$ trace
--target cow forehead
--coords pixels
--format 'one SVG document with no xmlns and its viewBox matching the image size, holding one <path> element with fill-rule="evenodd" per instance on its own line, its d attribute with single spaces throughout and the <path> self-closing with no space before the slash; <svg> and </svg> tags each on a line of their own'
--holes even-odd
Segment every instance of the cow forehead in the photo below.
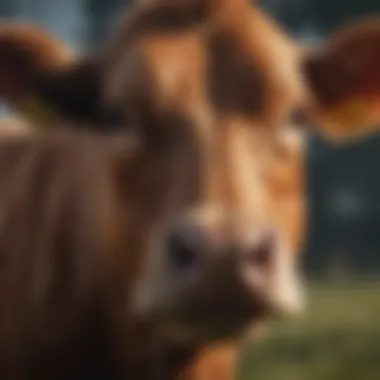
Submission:
<svg viewBox="0 0 380 380">
<path fill-rule="evenodd" d="M 277 25 L 258 10 L 249 11 L 242 22 L 245 26 L 241 27 L 215 19 L 209 15 L 207 17 L 199 11 L 194 11 L 202 1 L 195 2 L 187 1 L 178 3 L 169 1 L 149 7 L 148 11 L 139 8 L 125 24 L 115 41 L 113 49 L 116 52 L 109 61 L 112 72 L 116 61 L 124 60 L 127 50 L 136 48 L 146 56 L 148 61 L 147 66 L 156 71 L 157 76 L 165 77 L 163 92 L 171 82 L 177 86 L 175 94 L 189 86 L 193 89 L 201 87 L 199 83 L 206 88 L 206 96 L 211 105 L 220 113 L 236 114 L 253 117 L 269 124 L 283 123 L 292 107 L 305 99 L 303 81 L 297 70 L 299 53 L 295 46 L 277 30 Z M 177 22 L 165 24 L 161 20 L 174 18 L 178 16 Z M 180 95 L 177 102 L 185 102 Z M 182 74 L 179 82 L 176 74 Z M 114 76 L 120 79 L 120 73 Z M 158 88 L 159 96 L 163 95 Z M 188 79 L 190 83 L 183 83 Z"/>
<path fill-rule="evenodd" d="M 156 91 L 155 97 L 157 105 L 166 109 L 170 109 L 170 107 L 189 108 L 196 102 L 200 105 L 202 101 L 205 106 L 206 100 L 204 97 L 205 70 L 207 62 L 207 57 L 202 45 L 202 42 L 197 34 L 189 33 L 185 33 L 178 36 L 174 35 L 144 39 L 140 44 L 140 51 L 145 59 L 153 81 L 151 85 L 152 91 Z"/>
<path fill-rule="evenodd" d="M 159 109 L 167 111 L 171 109 L 191 110 L 191 116 L 196 120 L 201 114 L 203 119 L 209 114 L 208 122 L 215 123 L 218 118 L 228 116 L 246 118 L 253 127 L 259 126 L 268 96 L 266 78 L 263 67 L 250 56 L 239 42 L 226 31 L 206 35 L 192 31 L 176 34 L 145 37 L 135 45 L 134 54 L 139 55 L 149 82 L 149 94 L 154 98 L 155 106 Z M 127 80 L 123 80 L 125 68 L 132 56 L 127 52 L 121 59 L 121 65 L 113 65 L 121 69 L 108 71 L 112 74 L 111 86 L 114 99 L 119 97 L 125 90 L 124 86 L 128 86 Z M 214 114 L 214 121 L 210 119 Z"/>
<path fill-rule="evenodd" d="M 206 40 L 204 34 L 187 31 L 183 33 L 151 36 L 139 40 L 137 45 L 140 58 L 150 82 L 148 86 L 149 96 L 153 98 L 155 108 L 164 114 L 178 111 L 191 120 L 193 126 L 201 131 L 203 137 L 214 145 L 221 139 L 215 139 L 215 134 L 227 133 L 231 138 L 223 143 L 235 143 L 240 138 L 240 145 L 245 146 L 249 140 L 251 158 L 250 163 L 262 164 L 261 156 L 274 145 L 275 135 L 282 139 L 277 129 L 267 134 L 266 127 L 258 116 L 263 107 L 265 88 L 264 79 L 255 63 L 249 62 L 244 51 L 234 43 L 233 37 L 225 33 L 208 35 Z M 113 100 L 123 93 L 124 83 L 121 79 L 125 66 L 121 64 L 120 69 L 113 77 L 110 87 L 113 87 Z M 241 140 L 239 135 L 245 135 Z"/>
</svg>

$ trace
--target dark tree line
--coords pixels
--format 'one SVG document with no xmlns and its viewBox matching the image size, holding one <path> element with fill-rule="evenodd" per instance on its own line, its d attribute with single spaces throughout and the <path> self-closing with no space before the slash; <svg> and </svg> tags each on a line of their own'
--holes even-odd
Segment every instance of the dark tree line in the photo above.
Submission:
<svg viewBox="0 0 380 380">
<path fill-rule="evenodd" d="M 380 0 L 260 0 L 261 5 L 272 13 L 275 17 L 279 19 L 290 32 L 299 34 L 303 31 L 311 28 L 316 31 L 319 35 L 324 36 L 343 24 L 355 18 L 371 15 L 377 12 L 380 13 Z M 110 31 L 122 8 L 132 4 L 134 0 L 78 0 L 83 2 L 88 25 L 87 33 L 84 37 L 86 45 L 93 46 L 102 41 L 109 35 Z M 0 0 L 0 17 L 13 17 L 17 15 L 17 3 L 26 2 L 39 6 L 39 0 Z M 59 2 L 64 0 L 51 0 L 52 3 Z"/>
<path fill-rule="evenodd" d="M 376 0 L 261 0 L 260 3 L 268 9 L 284 23 L 288 29 L 296 33 L 306 26 L 312 26 L 323 36 L 330 33 L 336 28 L 351 20 L 361 17 L 371 16 L 376 13 L 380 13 L 380 1 Z"/>
</svg>

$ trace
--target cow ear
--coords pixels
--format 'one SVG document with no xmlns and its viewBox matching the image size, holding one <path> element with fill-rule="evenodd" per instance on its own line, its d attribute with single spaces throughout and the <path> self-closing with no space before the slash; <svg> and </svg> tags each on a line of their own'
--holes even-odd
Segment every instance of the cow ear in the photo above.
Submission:
<svg viewBox="0 0 380 380">
<path fill-rule="evenodd" d="M 306 112 L 310 121 L 329 139 L 339 141 L 358 137 L 369 133 L 378 128 L 380 121 L 380 19 L 353 24 L 340 31 L 329 40 L 306 53 L 303 62 L 305 78 L 313 98 L 310 104 L 311 112 Z"/>
<path fill-rule="evenodd" d="M 324 107 L 332 107 L 348 99 L 357 98 L 367 98 L 380 99 L 380 19 L 349 26 L 338 33 L 325 43 L 312 50 L 305 56 L 304 65 L 304 72 L 317 101 Z"/>
<path fill-rule="evenodd" d="M 64 43 L 60 41 L 53 35 L 40 28 L 29 24 L 21 23 L 9 23 L 8 22 L 0 24 L 0 96 L 4 101 L 15 102 L 26 96 L 28 92 L 32 91 L 33 82 L 40 74 L 48 71 L 60 69 L 71 63 L 74 58 L 74 54 Z"/>
<path fill-rule="evenodd" d="M 106 127 L 107 120 L 101 119 L 102 105 L 101 66 L 99 61 L 94 57 L 87 57 L 74 62 L 63 69 L 57 70 L 52 70 L 38 77 L 33 84 L 32 91 L 26 99 L 20 106 L 22 112 L 26 112 L 30 119 L 37 115 L 34 114 L 36 109 L 34 105 L 38 104 L 37 110 L 43 108 L 49 111 L 48 115 L 58 119 L 66 123 L 76 124 L 76 126 L 93 124 L 91 128 L 100 127 L 98 126 Z M 49 122 L 50 117 L 45 121 Z"/>
<path fill-rule="evenodd" d="M 63 43 L 51 34 L 35 26 L 15 23 L 5 23 L 0 28 L 0 99 L 9 105 L 11 109 L 22 115 L 36 127 L 52 126 L 62 122 L 77 127 L 86 127 L 94 129 L 107 129 L 121 124 L 118 113 L 112 113 L 101 106 L 102 99 L 101 84 L 101 63 L 97 56 L 93 56 L 77 59 L 73 52 Z"/>
</svg>

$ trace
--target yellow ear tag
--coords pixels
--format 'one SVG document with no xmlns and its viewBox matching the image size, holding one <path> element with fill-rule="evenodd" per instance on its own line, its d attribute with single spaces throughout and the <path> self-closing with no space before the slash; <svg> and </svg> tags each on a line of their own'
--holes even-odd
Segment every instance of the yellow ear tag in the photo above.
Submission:
<svg viewBox="0 0 380 380">
<path fill-rule="evenodd" d="M 50 126 L 54 120 L 56 120 L 58 116 L 51 108 L 47 107 L 45 103 L 41 102 L 38 98 L 33 97 L 29 97 L 23 101 L 21 106 L 21 110 L 26 119 L 29 120 L 38 127 L 45 128 Z"/>
</svg>

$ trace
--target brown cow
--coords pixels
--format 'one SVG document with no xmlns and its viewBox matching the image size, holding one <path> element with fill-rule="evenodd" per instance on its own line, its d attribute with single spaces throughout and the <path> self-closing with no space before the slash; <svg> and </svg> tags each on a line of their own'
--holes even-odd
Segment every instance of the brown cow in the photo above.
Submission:
<svg viewBox="0 0 380 380">
<path fill-rule="evenodd" d="M 293 48 L 289 46 L 289 66 L 278 63 L 288 46 L 281 34 L 271 33 L 278 50 L 266 45 L 270 22 L 242 1 L 214 1 L 215 9 L 209 9 L 209 1 L 151 3 L 135 10 L 97 65 L 104 87 L 104 104 L 122 111 L 133 127 L 128 135 L 109 138 L 80 133 L 44 134 L 0 142 L 0 207 L 3 211 L 0 227 L 0 251 L 3 255 L 0 331 L 0 373 L 5 378 L 31 379 L 106 378 L 174 379 L 182 375 L 193 376 L 199 367 L 191 367 L 192 360 L 215 343 L 238 339 L 248 329 L 273 316 L 299 311 L 304 304 L 294 255 L 278 212 L 282 201 L 275 189 L 286 188 L 285 179 L 277 178 L 279 160 L 292 159 L 282 140 L 280 123 L 299 99 L 302 86 L 294 61 Z M 260 20 L 263 33 L 256 33 L 255 26 Z M 239 22 L 229 22 L 233 13 Z"/>
<path fill-rule="evenodd" d="M 180 1 L 175 4 L 165 0 L 158 5 L 153 2 L 131 18 L 106 56 L 110 63 L 107 70 L 101 69 L 99 74 L 102 78 L 107 71 L 111 73 L 111 79 L 104 82 L 109 86 L 110 104 L 114 103 L 112 97 L 121 98 L 117 88 L 121 79 L 126 78 L 126 83 L 137 87 L 127 87 L 127 108 L 123 103 L 117 107 L 127 110 L 132 108 L 127 117 L 137 109 L 137 117 L 147 117 L 154 108 L 154 114 L 183 107 L 200 126 L 207 124 L 216 110 L 217 121 L 223 128 L 217 130 L 222 136 L 229 127 L 236 133 L 243 133 L 244 125 L 249 126 L 256 142 L 260 142 L 263 152 L 255 152 L 255 160 L 263 166 L 262 154 L 267 154 L 272 144 L 261 135 L 261 131 L 277 125 L 284 121 L 288 110 L 299 101 L 299 94 L 305 92 L 297 70 L 304 65 L 311 92 L 316 91 L 322 82 L 309 67 L 318 67 L 324 54 L 316 53 L 302 55 L 274 24 L 256 8 L 250 11 L 242 3 L 234 2 L 231 7 L 219 12 L 220 19 L 212 18 L 213 23 L 209 23 L 209 16 L 206 2 L 195 1 L 191 2 Z M 276 219 L 285 235 L 288 245 L 294 249 L 299 243 L 302 230 L 302 197 L 298 196 L 303 190 L 298 185 L 301 173 L 299 169 L 302 155 L 301 144 L 296 143 L 289 151 L 288 161 L 280 154 L 269 157 L 270 167 L 262 179 L 269 205 L 265 213 Z M 198 378 L 217 378 L 227 374 L 227 379 L 232 376 L 231 365 L 234 361 L 234 352 L 221 346 L 212 346 L 200 351 L 198 364 L 189 368 L 189 374 Z M 197 84 L 212 80 L 219 85 L 215 90 L 210 85 L 211 94 L 220 96 L 210 111 Z M 202 77 L 202 49 L 218 63 L 213 65 L 213 71 Z M 140 79 L 148 80 L 149 90 L 141 94 L 141 82 L 136 84 Z M 343 67 L 348 60 L 338 61 L 333 55 L 332 64 Z M 138 125 L 152 126 L 152 120 L 138 120 Z M 239 16 L 239 25 L 233 23 L 231 15 L 236 12 Z M 281 168 L 288 168 L 286 162 L 295 164 L 285 174 Z M 197 50 L 197 39 L 207 43 Z M 147 68 L 150 75 L 142 76 L 139 71 Z M 252 26 L 255 36 L 250 35 L 248 25 Z M 156 90 L 156 95 L 149 99 L 152 89 Z M 141 108 L 141 101 L 148 101 L 145 108 Z M 290 223 L 290 215 L 294 215 L 293 223 Z M 210 128 L 205 126 L 206 137 Z M 355 51 L 356 41 L 350 51 Z M 255 195 L 257 186 L 252 184 Z M 119 71 L 114 70 L 120 62 Z M 277 141 L 282 141 L 282 137 L 277 136 Z M 234 139 L 228 138 L 224 142 L 229 142 Z M 193 62 L 190 70 L 188 62 Z M 129 43 L 133 46 L 132 53 Z M 225 2 L 227 7 L 232 5 Z"/>
</svg>

